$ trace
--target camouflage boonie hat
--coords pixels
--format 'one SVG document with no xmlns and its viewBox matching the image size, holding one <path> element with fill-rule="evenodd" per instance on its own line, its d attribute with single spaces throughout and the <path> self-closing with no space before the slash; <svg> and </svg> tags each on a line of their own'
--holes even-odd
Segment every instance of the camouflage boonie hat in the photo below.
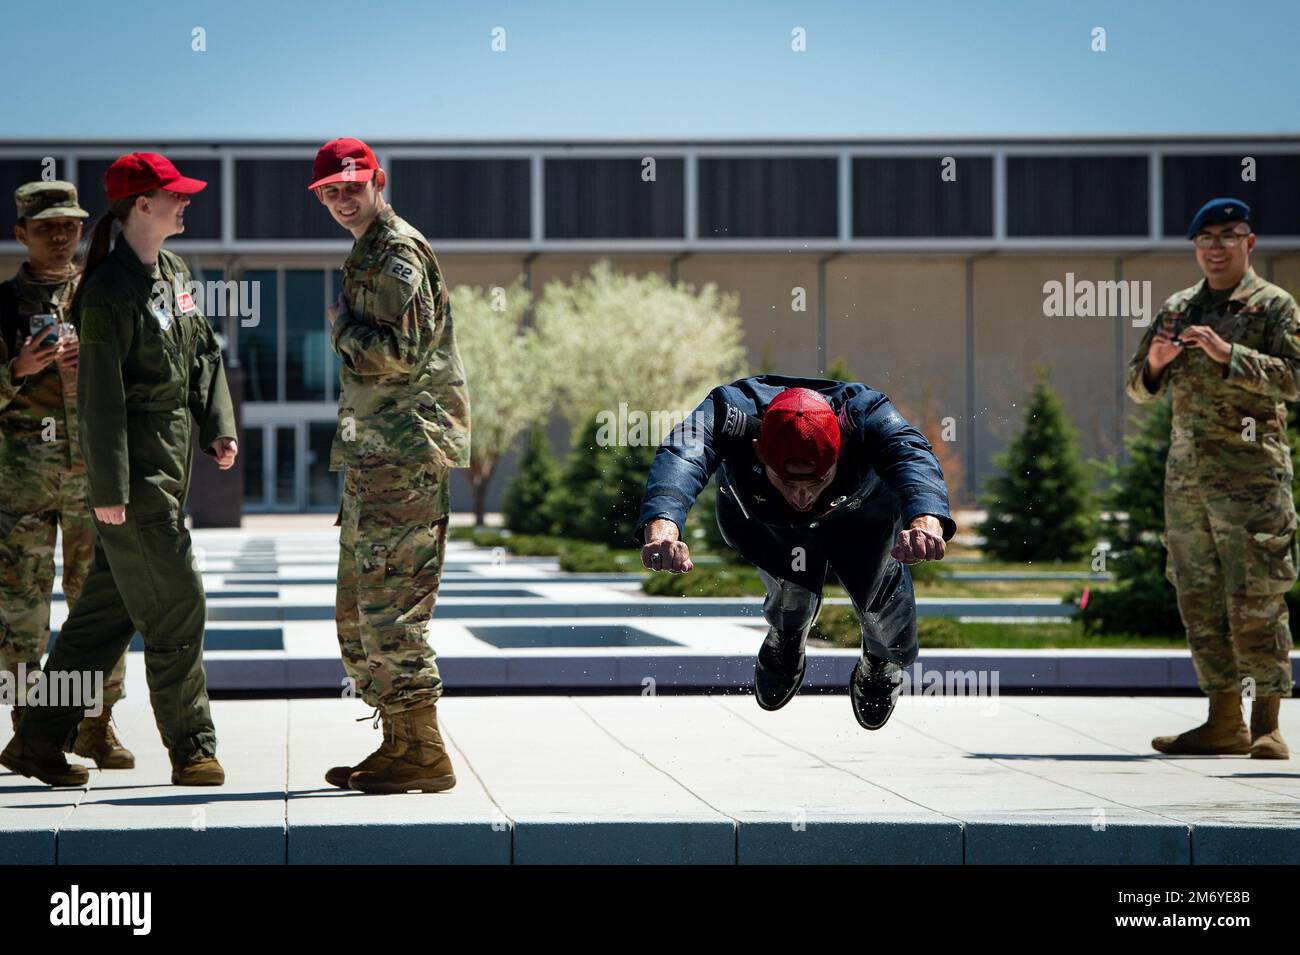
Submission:
<svg viewBox="0 0 1300 955">
<path fill-rule="evenodd" d="M 42 219 L 59 217 L 88 218 L 90 214 L 79 206 L 76 186 L 70 182 L 54 180 L 30 182 L 22 185 L 14 193 L 18 217 L 24 219 Z"/>
</svg>

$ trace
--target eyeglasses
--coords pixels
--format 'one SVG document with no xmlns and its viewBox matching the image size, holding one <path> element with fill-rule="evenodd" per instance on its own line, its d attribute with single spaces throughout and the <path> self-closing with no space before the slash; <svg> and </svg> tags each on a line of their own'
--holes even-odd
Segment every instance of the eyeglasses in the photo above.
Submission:
<svg viewBox="0 0 1300 955">
<path fill-rule="evenodd" d="M 1193 238 L 1197 248 L 1208 249 L 1213 247 L 1217 244 L 1225 248 L 1236 248 L 1241 241 L 1251 233 L 1248 232 L 1233 231 L 1224 233 L 1213 234 L 1207 233 L 1199 233 Z"/>
</svg>

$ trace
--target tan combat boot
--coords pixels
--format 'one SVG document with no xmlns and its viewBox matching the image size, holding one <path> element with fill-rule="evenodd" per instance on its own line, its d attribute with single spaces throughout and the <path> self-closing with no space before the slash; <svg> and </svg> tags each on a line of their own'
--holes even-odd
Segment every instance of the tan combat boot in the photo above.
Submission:
<svg viewBox="0 0 1300 955">
<path fill-rule="evenodd" d="M 1275 759 L 1289 759 L 1289 749 L 1280 732 L 1279 723 L 1281 695 L 1260 695 L 1252 703 L 1250 734 L 1252 740 L 1250 754 L 1252 758 Z"/>
<path fill-rule="evenodd" d="M 1237 690 L 1209 694 L 1209 716 L 1206 723 L 1176 736 L 1164 736 L 1153 738 L 1151 746 L 1162 753 L 1181 755 L 1243 755 L 1251 752 L 1250 734 L 1243 719 L 1241 697 Z"/>
<path fill-rule="evenodd" d="M 380 747 L 354 766 L 337 766 L 329 769 L 325 775 L 326 782 L 334 786 L 345 789 L 349 789 L 349 779 L 354 772 L 363 771 L 377 771 L 393 758 L 395 754 L 391 725 L 387 715 L 376 709 L 374 719 L 376 725 L 382 722 L 383 734 Z M 371 718 L 362 716 L 358 721 Z"/>
<path fill-rule="evenodd" d="M 15 736 L 0 754 L 0 765 L 22 775 L 35 778 L 48 785 L 56 787 L 82 786 L 87 783 L 89 776 L 88 770 L 82 766 L 68 763 L 61 747 L 55 744 Z"/>
<path fill-rule="evenodd" d="M 215 757 L 206 755 L 197 750 L 188 763 L 182 766 L 173 765 L 171 781 L 173 785 L 186 786 L 219 786 L 225 782 L 225 771 Z"/>
<path fill-rule="evenodd" d="M 446 751 L 438 728 L 435 702 L 418 708 L 389 714 L 393 739 L 392 757 L 377 770 L 354 772 L 349 780 L 350 788 L 363 792 L 379 794 L 403 793 L 413 791 L 430 793 L 451 789 L 456 782 L 450 759 Z"/>
<path fill-rule="evenodd" d="M 135 766 L 134 755 L 123 746 L 115 734 L 111 724 L 111 706 L 105 706 L 98 717 L 87 717 L 82 719 L 72 750 L 76 755 L 92 759 L 100 769 L 129 769 Z"/>
</svg>

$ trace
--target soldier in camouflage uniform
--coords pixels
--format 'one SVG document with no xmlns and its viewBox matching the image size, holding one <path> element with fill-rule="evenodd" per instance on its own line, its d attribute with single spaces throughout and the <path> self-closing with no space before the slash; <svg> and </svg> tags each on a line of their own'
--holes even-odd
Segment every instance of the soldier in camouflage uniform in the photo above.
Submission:
<svg viewBox="0 0 1300 955">
<path fill-rule="evenodd" d="M 50 315 L 58 322 L 71 321 L 67 312 L 79 275 L 72 261 L 88 214 L 79 207 L 75 185 L 61 181 L 39 181 L 21 185 L 15 192 L 18 220 L 14 236 L 27 247 L 29 256 L 12 279 L 0 285 L 0 671 L 18 675 L 20 664 L 35 675 L 49 641 L 56 533 L 62 531 L 64 597 L 70 610 L 76 603 L 90 567 L 96 536 L 86 500 L 85 467 L 78 440 L 76 406 L 78 340 L 68 334 L 44 346 L 29 334 L 31 316 Z M 134 756 L 119 743 L 111 725 L 111 708 L 124 694 L 125 652 L 105 680 L 102 712 L 83 719 L 72 751 L 94 760 L 100 768 L 131 768 Z M 12 709 L 14 727 L 19 723 L 19 707 Z"/>
<path fill-rule="evenodd" d="M 1297 578 L 1297 517 L 1292 494 L 1292 471 L 1284 402 L 1300 399 L 1300 308 L 1286 291 L 1259 278 L 1248 263 L 1256 239 L 1249 225 L 1250 207 L 1236 199 L 1215 199 L 1200 209 L 1188 228 L 1205 280 L 1170 297 L 1150 326 L 1128 369 L 1126 391 L 1137 402 L 1150 402 L 1172 391 L 1173 421 L 1165 488 L 1167 576 L 1175 588 L 1201 690 L 1210 698 L 1208 722 L 1179 735 L 1154 738 L 1155 750 L 1177 754 L 1247 754 L 1257 758 L 1289 758 L 1289 752 L 1277 726 L 1281 698 L 1291 694 L 1291 639 L 1285 595 Z M 1241 696 L 1253 697 L 1250 729 L 1243 722 Z"/>
<path fill-rule="evenodd" d="M 345 470 L 335 617 L 344 667 L 358 695 L 377 710 L 385 731 L 381 747 L 357 765 L 333 767 L 325 776 L 332 785 L 375 793 L 446 790 L 456 782 L 438 727 L 436 705 L 443 688 L 427 633 L 439 587 L 450 507 L 450 469 L 469 466 L 469 401 L 462 364 L 456 347 L 448 293 L 428 240 L 394 213 L 382 197 L 385 177 L 368 146 L 356 139 L 339 139 L 326 144 L 317 154 L 311 187 L 332 215 L 357 240 L 344 266 L 344 292 L 329 312 L 332 346 L 341 358 L 339 425 L 331 450 L 330 470 Z"/>
</svg>

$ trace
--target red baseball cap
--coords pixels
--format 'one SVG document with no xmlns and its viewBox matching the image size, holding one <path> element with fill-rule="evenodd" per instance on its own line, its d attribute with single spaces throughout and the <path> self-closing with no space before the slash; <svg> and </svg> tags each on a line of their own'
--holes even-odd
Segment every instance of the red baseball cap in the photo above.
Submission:
<svg viewBox="0 0 1300 955">
<path fill-rule="evenodd" d="M 308 188 L 313 190 L 324 185 L 343 181 L 364 182 L 371 180 L 379 167 L 375 155 L 369 146 L 360 140 L 353 138 L 337 138 L 328 142 L 319 149 L 313 164 L 312 181 Z"/>
<path fill-rule="evenodd" d="M 806 481 L 824 476 L 838 459 L 841 441 L 840 422 L 829 401 L 820 393 L 806 388 L 792 387 L 784 390 L 773 399 L 762 416 L 758 441 L 763 460 L 785 481 Z M 812 464 L 813 472 L 804 474 L 790 472 L 785 468 L 791 459 L 801 459 Z"/>
<path fill-rule="evenodd" d="M 160 188 L 183 194 L 196 194 L 208 186 L 205 181 L 182 176 L 173 163 L 161 154 L 137 152 L 121 156 L 111 164 L 105 175 L 107 198 L 111 201 L 138 195 Z"/>
</svg>

